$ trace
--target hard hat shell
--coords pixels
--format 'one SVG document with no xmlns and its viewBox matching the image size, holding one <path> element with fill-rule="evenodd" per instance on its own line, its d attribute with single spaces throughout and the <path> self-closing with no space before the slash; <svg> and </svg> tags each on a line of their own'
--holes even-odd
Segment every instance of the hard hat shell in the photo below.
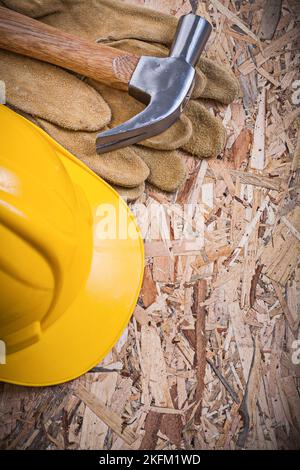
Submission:
<svg viewBox="0 0 300 470">
<path fill-rule="evenodd" d="M 79 376 L 100 362 L 115 344 L 129 320 L 135 306 L 142 282 L 144 256 L 142 240 L 135 220 L 126 204 L 113 189 L 34 124 L 0 104 L 0 339 L 6 350 L 5 363 L 0 364 L 0 380 L 23 385 L 38 386 L 58 384 Z"/>
</svg>

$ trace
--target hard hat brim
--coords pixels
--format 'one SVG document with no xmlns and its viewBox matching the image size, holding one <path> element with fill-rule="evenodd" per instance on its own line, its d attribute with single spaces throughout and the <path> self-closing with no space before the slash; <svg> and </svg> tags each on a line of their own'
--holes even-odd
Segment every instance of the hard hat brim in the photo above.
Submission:
<svg viewBox="0 0 300 470">
<path fill-rule="evenodd" d="M 29 386 L 43 386 L 59 384 L 73 379 L 88 371 L 100 362 L 114 346 L 124 330 L 135 308 L 141 286 L 143 276 L 144 258 L 143 242 L 134 218 L 128 207 L 115 190 L 72 155 L 54 141 L 45 133 L 39 129 L 55 147 L 58 155 L 74 184 L 80 186 L 89 204 L 93 220 L 93 249 L 91 267 L 86 281 L 65 313 L 42 333 L 41 339 L 34 344 L 7 356 L 5 364 L 0 364 L 0 380 L 11 383 Z M 118 218 L 129 223 L 138 236 L 125 237 L 123 232 L 118 237 L 99 241 L 97 237 L 97 207 L 103 203 L 114 207 Z"/>
</svg>

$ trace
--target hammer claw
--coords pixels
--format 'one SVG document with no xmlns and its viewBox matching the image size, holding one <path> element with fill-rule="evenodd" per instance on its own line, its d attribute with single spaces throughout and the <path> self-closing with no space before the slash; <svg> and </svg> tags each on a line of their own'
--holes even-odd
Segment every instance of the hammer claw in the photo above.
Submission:
<svg viewBox="0 0 300 470">
<path fill-rule="evenodd" d="M 97 135 L 96 142 L 96 149 L 99 154 L 114 150 L 129 145 L 142 141 L 153 136 L 161 133 L 167 129 L 177 120 L 181 113 L 183 107 L 187 101 L 187 93 L 185 89 L 176 96 L 173 96 L 175 90 L 169 89 L 169 93 L 157 93 L 153 95 L 147 107 L 140 113 L 124 123 L 118 126 L 101 133 Z M 193 79 L 194 73 L 191 69 L 189 80 L 186 84 L 190 90 L 193 86 Z"/>
<path fill-rule="evenodd" d="M 126 122 L 114 128 L 98 134 L 96 140 L 96 149 L 99 154 L 139 142 L 161 133 L 167 129 L 177 120 L 190 97 L 194 85 L 195 71 L 195 65 L 206 43 L 211 32 L 211 25 L 202 17 L 191 14 L 180 17 L 175 37 L 171 49 L 170 56 L 165 58 L 142 56 L 139 60 L 129 82 L 128 93 L 141 102 L 147 105 L 146 109 Z"/>
</svg>

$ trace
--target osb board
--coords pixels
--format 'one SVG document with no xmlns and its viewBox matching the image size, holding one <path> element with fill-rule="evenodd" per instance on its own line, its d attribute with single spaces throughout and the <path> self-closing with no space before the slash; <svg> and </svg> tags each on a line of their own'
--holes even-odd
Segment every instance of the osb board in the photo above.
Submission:
<svg viewBox="0 0 300 470">
<path fill-rule="evenodd" d="M 103 449 L 230 449 L 249 448 L 272 449 L 300 448 L 299 354 L 296 350 L 299 325 L 300 283 L 299 251 L 300 235 L 299 183 L 300 165 L 299 108 L 299 18 L 300 10 L 298 1 L 235 1 L 131 0 L 179 16 L 193 9 L 211 20 L 216 28 L 208 46 L 208 56 L 222 63 L 228 63 L 239 79 L 243 96 L 228 107 L 206 105 L 221 117 L 227 130 L 227 142 L 224 154 L 215 161 L 199 161 L 183 154 L 189 174 L 187 181 L 175 195 L 165 195 L 150 187 L 133 207 L 138 215 L 144 207 L 160 202 L 165 209 L 164 230 L 173 234 L 167 242 L 162 239 L 146 241 L 146 271 L 139 304 L 131 321 L 118 344 L 101 365 L 72 383 L 44 389 L 31 389 L 2 384 L 0 403 L 1 423 L 0 434 L 1 448 L 34 449 Z M 184 226 L 196 227 L 199 235 L 192 241 L 178 238 Z M 183 220 L 182 207 L 189 202 L 198 203 L 197 209 Z"/>
</svg>

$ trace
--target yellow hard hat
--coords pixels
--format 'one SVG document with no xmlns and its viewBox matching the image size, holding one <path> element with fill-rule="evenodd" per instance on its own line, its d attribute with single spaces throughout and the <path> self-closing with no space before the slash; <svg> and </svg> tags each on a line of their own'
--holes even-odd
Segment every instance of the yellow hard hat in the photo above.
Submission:
<svg viewBox="0 0 300 470">
<path fill-rule="evenodd" d="M 0 340 L 6 351 L 6 357 L 0 365 L 0 380 L 23 385 L 40 386 L 57 384 L 76 378 L 97 364 L 113 347 L 128 322 L 137 301 L 142 279 L 144 257 L 142 240 L 134 218 L 125 203 L 113 189 L 34 124 L 0 104 Z"/>
</svg>

